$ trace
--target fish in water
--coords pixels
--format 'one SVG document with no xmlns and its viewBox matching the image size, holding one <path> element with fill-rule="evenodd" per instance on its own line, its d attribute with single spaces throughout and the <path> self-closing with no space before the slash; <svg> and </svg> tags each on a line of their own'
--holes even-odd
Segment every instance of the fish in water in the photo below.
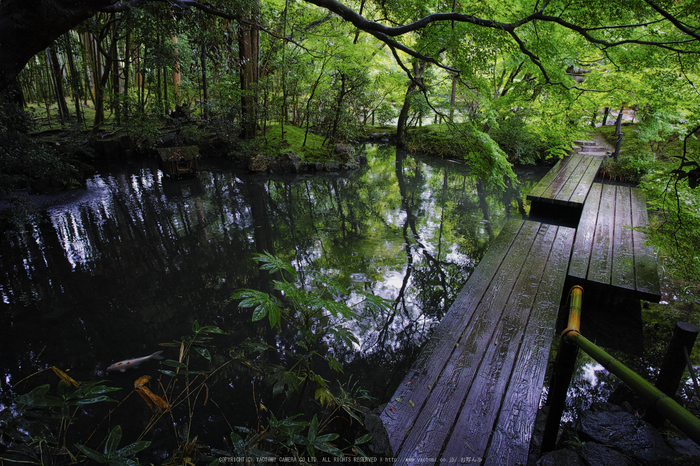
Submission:
<svg viewBox="0 0 700 466">
<path fill-rule="evenodd" d="M 130 368 L 135 367 L 148 360 L 155 359 L 165 359 L 162 355 L 162 351 L 158 351 L 150 355 L 139 358 L 130 359 L 117 362 L 111 365 L 107 369 L 107 371 L 116 371 L 125 372 L 126 369 Z"/>
</svg>

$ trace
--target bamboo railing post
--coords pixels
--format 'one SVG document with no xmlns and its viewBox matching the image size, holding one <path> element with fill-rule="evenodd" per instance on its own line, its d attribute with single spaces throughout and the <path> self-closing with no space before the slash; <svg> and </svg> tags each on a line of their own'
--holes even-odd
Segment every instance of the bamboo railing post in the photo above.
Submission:
<svg viewBox="0 0 700 466">
<path fill-rule="evenodd" d="M 565 406 L 569 385 L 575 369 L 575 364 L 578 351 L 577 345 L 562 337 L 553 372 L 546 403 L 548 410 L 542 440 L 541 449 L 541 453 L 545 453 L 555 449 L 557 439 L 562 416 Z"/>
<path fill-rule="evenodd" d="M 690 355 L 698 333 L 698 329 L 695 325 L 685 322 L 677 322 L 674 331 L 673 336 L 663 360 L 655 385 L 660 390 L 671 398 L 675 398 L 676 393 L 682 376 L 686 367 L 686 363 L 684 347 Z M 664 419 L 659 413 L 654 410 L 650 410 L 645 416 L 645 420 L 656 427 L 658 427 L 663 423 Z"/>
<path fill-rule="evenodd" d="M 567 329 L 563 332 L 552 376 L 546 404 L 548 411 L 541 446 L 541 454 L 555 449 L 560 424 L 565 405 L 568 390 L 575 367 L 576 358 L 578 353 L 578 346 L 565 337 L 569 330 L 578 332 L 580 325 L 580 319 L 583 291 L 581 287 L 577 286 L 571 289 L 570 298 L 570 314 Z"/>
</svg>

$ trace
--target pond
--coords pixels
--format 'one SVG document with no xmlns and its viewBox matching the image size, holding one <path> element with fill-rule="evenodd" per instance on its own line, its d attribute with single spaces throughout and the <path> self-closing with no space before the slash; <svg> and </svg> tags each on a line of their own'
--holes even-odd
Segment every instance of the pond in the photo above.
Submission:
<svg viewBox="0 0 700 466">
<path fill-rule="evenodd" d="M 215 335 L 212 351 L 225 358 L 236 345 L 257 338 L 274 348 L 291 344 L 295 336 L 271 330 L 267 319 L 252 323 L 250 309 L 239 308 L 230 298 L 240 287 L 271 292 L 274 276 L 260 270 L 255 254 L 268 252 L 293 265 L 302 283 L 320 275 L 345 286 L 350 303 L 368 292 L 391 302 L 379 312 L 362 314 L 348 327 L 358 341 L 350 349 L 326 340 L 327 348 L 344 367 L 343 380 L 351 378 L 380 403 L 389 399 L 421 348 L 507 219 L 524 215 L 524 196 L 548 169 L 536 168 L 518 170 L 519 186 L 505 190 L 483 184 L 461 164 L 403 153 L 390 146 L 368 146 L 368 164 L 355 172 L 266 176 L 239 171 L 219 163 L 204 161 L 196 178 L 169 181 L 152 161 L 138 160 L 100 166 L 83 189 L 38 198 L 42 214 L 23 231 L 4 231 L 0 253 L 0 368 L 3 396 L 22 394 L 43 382 L 55 387 L 58 380 L 51 371 L 37 372 L 55 365 L 80 382 L 105 379 L 108 385 L 124 388 L 112 397 L 122 400 L 140 374 L 159 376 L 157 361 L 150 361 L 126 373 L 105 371 L 113 362 L 164 350 L 166 358 L 178 360 L 178 349 L 158 346 L 192 334 L 193 321 L 222 329 L 229 335 Z M 203 409 L 210 418 L 221 412 L 232 425 L 253 425 L 258 421 L 260 404 L 274 405 L 258 376 L 233 369 L 216 389 L 228 402 Z M 144 402 L 135 397 L 119 409 L 132 420 L 150 416 Z M 215 444 L 227 433 L 208 423 L 198 439 Z"/>
</svg>

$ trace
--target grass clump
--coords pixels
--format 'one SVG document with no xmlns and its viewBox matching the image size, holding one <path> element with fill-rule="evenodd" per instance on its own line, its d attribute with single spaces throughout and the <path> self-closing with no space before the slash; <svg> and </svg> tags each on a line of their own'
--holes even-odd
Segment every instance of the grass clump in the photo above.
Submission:
<svg viewBox="0 0 700 466">
<path fill-rule="evenodd" d="M 324 138 L 310 132 L 306 133 L 304 129 L 291 125 L 284 125 L 276 124 L 267 127 L 265 133 L 261 135 L 259 144 L 258 151 L 270 157 L 277 157 L 292 151 L 299 155 L 305 162 L 324 162 L 330 160 L 333 154 L 334 146 L 328 144 L 324 144 Z"/>
</svg>

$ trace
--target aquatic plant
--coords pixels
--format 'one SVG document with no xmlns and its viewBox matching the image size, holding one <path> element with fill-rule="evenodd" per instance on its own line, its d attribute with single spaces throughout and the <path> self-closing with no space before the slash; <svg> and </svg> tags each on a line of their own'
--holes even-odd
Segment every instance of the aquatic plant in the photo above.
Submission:
<svg viewBox="0 0 700 466">
<path fill-rule="evenodd" d="M 228 334 L 219 327 L 192 322 L 191 334 L 161 345 L 175 350 L 178 356 L 160 361 L 160 376 L 142 375 L 134 380 L 133 389 L 119 401 L 107 395 L 121 389 L 106 384 L 104 380 L 89 382 L 76 381 L 63 370 L 53 367 L 33 373 L 25 381 L 51 369 L 59 380 L 57 385 L 42 384 L 10 401 L 0 413 L 0 443 L 4 448 L 0 460 L 28 464 L 74 464 L 87 461 L 103 464 L 140 464 L 137 455 L 152 455 L 152 442 L 168 423 L 174 428 L 171 453 L 157 452 L 166 465 L 192 464 L 201 459 L 218 464 L 217 456 L 243 456 L 251 458 L 292 457 L 301 463 L 320 456 L 365 455 L 366 444 L 372 437 L 361 427 L 366 409 L 363 405 L 372 399 L 353 378 L 344 383 L 327 380 L 327 372 L 342 373 L 342 364 L 323 348 L 330 343 L 351 346 L 358 342 L 349 328 L 359 306 L 364 311 L 381 310 L 391 306 L 390 302 L 368 294 L 355 306 L 348 305 L 349 294 L 342 286 L 325 277 L 300 278 L 291 265 L 266 252 L 255 257 L 263 269 L 276 276 L 275 295 L 255 290 L 238 290 L 233 296 L 242 308 L 252 308 L 254 322 L 267 317 L 271 329 L 294 335 L 294 344 L 274 346 L 261 339 L 250 338 L 232 346 L 225 345 Z M 241 374 L 254 382 L 265 381 L 273 395 L 285 395 L 283 403 L 294 400 L 295 408 L 269 408 L 256 398 L 257 426 L 232 426 L 216 399 L 217 385 Z M 223 448 L 213 448 L 199 440 L 197 429 L 200 422 L 209 419 L 210 412 L 199 414 L 208 403 L 216 405 L 231 431 Z M 119 420 L 135 417 L 143 419 L 137 432 Z M 68 429 L 82 419 L 90 426 L 86 432 Z M 135 394 L 142 399 L 142 403 L 125 403 Z M 131 442 L 120 447 L 123 436 Z M 326 364 L 320 369 L 315 361 L 322 361 Z"/>
</svg>

